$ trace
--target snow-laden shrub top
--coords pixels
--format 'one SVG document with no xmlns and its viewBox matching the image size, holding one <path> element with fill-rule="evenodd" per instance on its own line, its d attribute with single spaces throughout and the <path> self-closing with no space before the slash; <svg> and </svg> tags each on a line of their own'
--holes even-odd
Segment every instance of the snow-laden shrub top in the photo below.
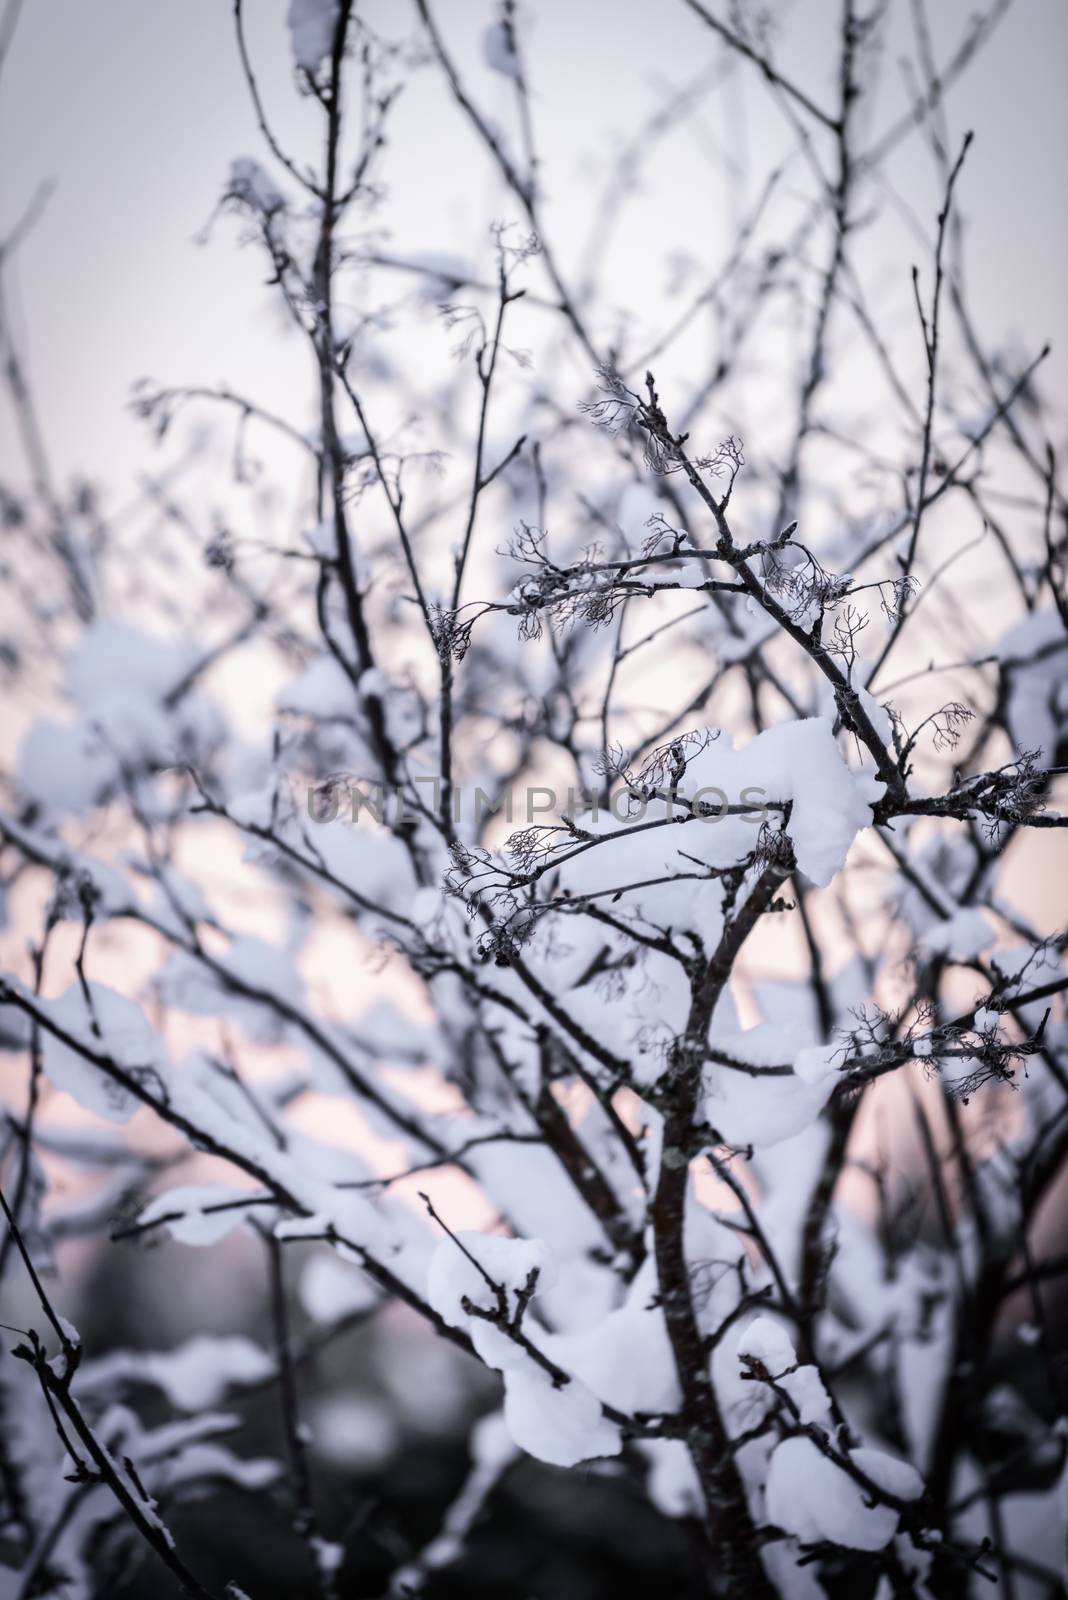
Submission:
<svg viewBox="0 0 1068 1600">
<path fill-rule="evenodd" d="M 478 1365 L 497 1400 L 470 1433 L 470 1473 L 422 1550 L 393 1537 L 390 1594 L 418 1594 L 441 1568 L 477 1558 L 482 1514 L 518 1461 L 585 1470 L 698 1531 L 709 1594 L 962 1596 L 993 1576 L 1006 1596 L 1061 1593 L 1063 1556 L 1049 1538 L 1065 1493 L 1063 1308 L 1046 1289 L 1064 1270 L 1050 1242 L 1068 1145 L 1064 935 L 1048 915 L 1068 740 L 1065 500 L 1037 363 L 988 348 L 969 311 L 957 210 L 980 154 L 948 143 L 941 98 L 1003 9 L 978 20 L 940 77 L 916 7 L 921 100 L 889 120 L 873 89 L 894 8 L 845 9 L 833 42 L 833 92 L 794 74 L 767 25 L 690 2 L 693 48 L 776 99 L 788 143 L 757 193 L 688 186 L 669 317 L 606 292 L 622 205 L 657 202 L 640 174 L 661 143 L 675 175 L 690 97 L 679 93 L 613 162 L 587 258 L 553 240 L 534 63 L 538 19 L 508 1 L 478 17 L 415 0 L 413 38 L 341 0 L 290 0 L 285 15 L 294 87 L 319 132 L 313 158 L 279 138 L 237 3 L 237 51 L 263 148 L 221 164 L 223 209 L 266 262 L 272 301 L 313 375 L 282 409 L 224 387 L 137 387 L 133 406 L 165 441 L 187 408 L 220 410 L 233 426 L 232 478 L 185 505 L 180 471 L 146 488 L 151 517 L 129 541 L 83 492 L 69 504 L 50 484 L 17 351 L 6 367 L 37 487 L 1 508 L 19 552 L 1 576 L 19 602 L 0 660 L 26 707 L 1 775 L 0 885 L 20 923 L 0 989 L 0 1045 L 12 1085 L 0 1170 L 6 1228 L 0 1271 L 20 1288 L 0 1376 L 0 1477 L 12 1503 L 0 1531 L 0 1592 L 97 1594 L 102 1536 L 116 1518 L 189 1595 L 209 1594 L 166 1522 L 175 1500 L 223 1482 L 278 1497 L 310 1594 L 362 1592 L 355 1519 L 323 1518 L 317 1473 L 331 1450 L 383 1462 L 405 1432 L 349 1372 L 322 1407 L 307 1408 L 304 1366 L 337 1339 L 388 1352 L 391 1405 L 426 1408 L 420 1439 L 456 1420 Z M 182 1333 L 169 1348 L 83 1347 L 54 1247 L 107 1229 L 148 1280 L 136 1244 L 164 1240 L 178 1272 L 213 1263 L 212 1296 L 179 1289 Z M 498 221 L 485 240 L 393 239 L 388 140 L 413 99 L 429 171 L 441 102 L 488 166 Z M 922 260 L 868 252 L 899 143 L 930 126 L 938 184 Z M 278 1461 L 240 1455 L 237 1407 L 267 1389 L 278 1393 Z M 224 1330 L 225 1291 L 263 1284 L 260 1324 Z M 729 216 L 741 219 L 714 274 L 701 255 Z M 428 1339 L 457 1363 L 409 1384 Z"/>
</svg>

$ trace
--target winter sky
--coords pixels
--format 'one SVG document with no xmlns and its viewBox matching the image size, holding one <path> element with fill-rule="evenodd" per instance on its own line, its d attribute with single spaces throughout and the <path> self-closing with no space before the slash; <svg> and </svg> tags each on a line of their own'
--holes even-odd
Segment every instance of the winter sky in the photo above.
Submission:
<svg viewBox="0 0 1068 1600">
<path fill-rule="evenodd" d="M 238 248 L 238 227 L 224 217 L 200 244 L 233 156 L 263 153 L 238 66 L 229 1 L 30 0 L 0 82 L 0 227 L 6 233 L 44 181 L 55 185 L 47 210 L 10 271 L 9 293 L 57 468 L 121 486 L 149 457 L 144 430 L 125 410 L 132 381 L 146 375 L 165 383 L 227 381 L 273 404 L 308 379 L 303 351 L 282 338 L 256 253 Z M 990 45 L 966 73 L 952 98 L 951 135 L 975 127 L 977 140 L 960 196 L 970 229 L 972 294 L 983 325 L 1024 350 L 1055 341 L 1046 381 L 1064 393 L 1068 321 L 1063 285 L 1068 248 L 1068 105 L 1063 90 L 1068 54 L 1068 9 L 1061 0 L 1016 0 Z M 710 33 L 673 0 L 528 0 L 525 9 L 538 144 L 559 252 L 577 270 L 585 247 L 594 187 L 618 138 L 632 132 L 666 93 L 692 84 L 717 56 Z M 752 72 L 735 70 L 704 94 L 695 127 L 669 144 L 640 203 L 641 222 L 616 236 L 611 265 L 613 296 L 654 315 L 665 285 L 664 258 L 674 250 L 714 259 L 731 225 L 730 204 L 711 186 L 709 156 L 724 152 L 758 181 L 784 132 Z M 479 249 L 500 206 L 492 175 L 433 70 L 425 70 L 402 97 L 385 162 L 394 250 Z M 283 139 L 310 157 L 315 151 L 315 113 L 293 93 L 284 0 L 249 0 L 249 41 L 266 102 Z M 780 61 L 818 98 L 833 99 L 828 73 L 838 0 L 788 0 L 771 8 L 781 26 Z M 510 112 L 510 84 L 484 66 L 477 39 L 494 12 L 488 0 L 437 0 L 436 14 L 484 110 L 504 120 Z M 929 156 L 915 137 L 902 147 L 893 167 L 901 198 L 927 220 L 939 200 Z M 931 5 L 939 58 L 949 57 L 974 8 L 958 0 Z M 391 36 L 416 35 L 418 18 L 408 0 L 392 0 L 369 9 Z M 890 269 L 906 275 L 915 247 L 903 216 L 883 243 Z M 887 52 L 902 55 L 911 45 L 908 6 L 899 0 Z M 895 58 L 886 63 L 887 115 L 904 79 Z M 13 437 L 4 396 L 0 454 L 10 468 Z"/>
</svg>

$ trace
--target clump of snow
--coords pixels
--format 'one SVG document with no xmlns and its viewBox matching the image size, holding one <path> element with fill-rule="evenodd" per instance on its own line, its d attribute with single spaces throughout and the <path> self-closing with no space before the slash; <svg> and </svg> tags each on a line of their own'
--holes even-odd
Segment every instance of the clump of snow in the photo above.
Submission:
<svg viewBox="0 0 1068 1600">
<path fill-rule="evenodd" d="M 817 1368 L 810 1364 L 799 1364 L 795 1349 L 783 1325 L 773 1317 L 765 1314 L 756 1318 L 743 1332 L 738 1341 L 737 1350 L 739 1357 L 748 1356 L 758 1361 L 796 1405 L 802 1424 L 827 1424 L 832 1416 L 830 1400 Z"/>
<path fill-rule="evenodd" d="M 112 867 L 83 852 L 70 849 L 52 833 L 43 829 L 27 827 L 8 813 L 0 813 L 0 826 L 8 841 L 19 846 L 33 859 L 50 867 L 56 875 L 58 892 L 53 909 L 60 920 L 71 920 L 81 923 L 84 915 L 84 896 L 90 896 L 97 916 L 126 914 L 137 901 L 127 880 Z"/>
<path fill-rule="evenodd" d="M 388 1404 L 370 1396 L 344 1392 L 320 1398 L 310 1409 L 310 1422 L 317 1450 L 333 1465 L 350 1472 L 366 1472 L 380 1467 L 394 1455 L 400 1442 L 400 1427 Z"/>
<path fill-rule="evenodd" d="M 235 199 L 268 216 L 285 207 L 285 197 L 259 162 L 250 157 L 235 158 L 231 164 L 227 192 Z"/>
<path fill-rule="evenodd" d="M 246 1386 L 262 1382 L 274 1375 L 275 1363 L 264 1349 L 242 1335 L 216 1336 L 198 1334 L 170 1351 L 114 1350 L 84 1367 L 79 1383 L 86 1392 L 107 1392 L 116 1381 L 147 1383 L 161 1390 L 178 1409 L 192 1414 L 217 1404 L 231 1385 Z"/>
<path fill-rule="evenodd" d="M 628 1289 L 624 1302 L 582 1331 L 548 1336 L 542 1341 L 547 1352 L 564 1369 L 586 1382 L 601 1400 L 625 1412 L 670 1412 L 677 1406 L 679 1395 L 678 1378 L 662 1312 L 658 1304 L 655 1264 L 651 1258 L 645 1262 Z"/>
<path fill-rule="evenodd" d="M 792 841 L 800 870 L 816 884 L 825 886 L 843 865 L 856 834 L 871 824 L 871 808 L 881 796 L 884 786 L 869 773 L 852 773 L 840 754 L 829 720 L 810 717 L 763 731 L 739 751 L 732 751 L 722 738 L 691 759 L 680 791 L 692 798 L 702 786 L 717 787 L 736 804 L 746 791 L 759 791 L 767 801 L 793 802 L 787 830 Z"/>
<path fill-rule="evenodd" d="M 795 1071 L 784 1075 L 751 1075 L 740 1069 L 712 1064 L 707 1067 L 703 1079 L 706 1091 L 703 1114 L 727 1144 L 760 1148 L 778 1144 L 800 1133 L 815 1121 L 834 1088 L 836 1077 L 833 1071 L 808 1079 Z M 731 1058 L 758 1067 L 784 1064 L 797 1058 L 797 1029 L 765 1022 L 747 1030 L 730 1030 L 712 1026 L 711 1047 Z"/>
<path fill-rule="evenodd" d="M 161 1061 L 157 1038 L 137 1004 L 101 983 L 89 983 L 89 1003 L 79 983 L 73 983 L 59 998 L 39 1002 L 41 1010 L 58 1028 L 92 1052 L 109 1058 L 117 1067 L 128 1071 L 157 1070 Z M 43 1033 L 43 1067 L 50 1080 L 88 1110 L 110 1121 L 125 1122 L 138 1107 L 138 1098 L 85 1057 L 46 1029 Z"/>
<path fill-rule="evenodd" d="M 830 1542 L 846 1548 L 873 1551 L 886 1547 L 897 1530 L 900 1515 L 893 1507 L 871 1503 L 864 1489 L 822 1452 L 810 1438 L 799 1435 L 780 1442 L 771 1456 L 765 1490 L 767 1518 L 804 1543 Z M 877 1450 L 864 1449 L 852 1452 L 853 1462 L 878 1486 L 898 1498 L 917 1498 L 923 1491 L 922 1481 L 912 1468 Z"/>
<path fill-rule="evenodd" d="M 488 66 L 493 70 L 517 81 L 521 78 L 521 69 L 510 27 L 503 20 L 491 25 L 484 30 L 482 37 L 483 56 Z"/>
<path fill-rule="evenodd" d="M 651 1465 L 646 1486 L 650 1498 L 662 1515 L 673 1518 L 701 1516 L 703 1508 L 702 1491 L 689 1453 L 682 1440 L 667 1439 L 641 1442 L 640 1448 Z"/>
<path fill-rule="evenodd" d="M 169 1005 L 196 1015 L 228 1016 L 260 1040 L 272 1040 L 277 1036 L 278 1020 L 271 1003 L 273 997 L 298 1005 L 302 995 L 302 983 L 292 956 L 251 935 L 235 937 L 225 953 L 216 958 L 211 967 L 184 950 L 174 950 L 159 980 L 160 990 Z"/>
<path fill-rule="evenodd" d="M 504 1418 L 512 1439 L 529 1454 L 553 1465 L 569 1467 L 588 1459 L 620 1454 L 623 1439 L 618 1428 L 604 1417 L 600 1402 L 585 1384 L 574 1378 L 559 1388 L 554 1387 L 550 1377 L 540 1367 L 531 1364 L 506 1372 Z"/>
<path fill-rule="evenodd" d="M 299 1292 L 302 1307 L 313 1320 L 323 1323 L 332 1323 L 368 1308 L 376 1302 L 377 1294 L 371 1281 L 356 1268 L 342 1262 L 333 1254 L 315 1255 L 306 1265 L 300 1279 Z"/>
<path fill-rule="evenodd" d="M 305 530 L 304 538 L 313 553 L 327 560 L 336 560 L 338 555 L 337 544 L 337 530 L 335 518 L 332 516 Z"/>
<path fill-rule="evenodd" d="M 89 626 L 65 661 L 66 688 L 80 715 L 67 725 L 43 719 L 31 726 L 20 753 L 18 780 L 21 791 L 57 812 L 75 812 L 95 804 L 107 791 L 121 787 L 121 767 L 172 766 L 194 751 L 214 745 L 220 736 L 221 722 L 213 707 L 192 692 L 174 693 L 187 684 L 199 661 L 198 647 L 188 641 L 160 638 L 106 618 Z"/>
<path fill-rule="evenodd" d="M 161 699 L 183 679 L 198 659 L 198 647 L 188 640 L 162 638 L 146 634 L 119 621 L 102 619 L 87 629 L 67 658 L 65 672 L 69 692 L 83 710 L 99 712 L 101 702 L 114 695 L 133 694 Z"/>
<path fill-rule="evenodd" d="M 324 652 L 301 673 L 287 684 L 279 699 L 279 709 L 284 712 L 326 719 L 351 715 L 353 708 L 353 685 L 335 658 Z"/>
<path fill-rule="evenodd" d="M 878 736 L 888 748 L 892 748 L 893 738 L 893 721 L 886 706 L 878 701 L 864 688 L 857 689 L 861 706 L 868 717 Z"/>
<path fill-rule="evenodd" d="M 268 1458 L 241 1458 L 222 1446 L 212 1443 L 198 1443 L 185 1449 L 180 1456 L 168 1462 L 167 1488 L 173 1490 L 176 1484 L 184 1479 L 194 1484 L 205 1479 L 226 1479 L 249 1492 L 260 1491 L 276 1481 L 283 1473 L 280 1464 Z M 240 1591 L 233 1589 L 234 1600 L 240 1600 Z"/>
<path fill-rule="evenodd" d="M 908 852 L 911 870 L 907 879 L 894 878 L 888 898 L 888 908 L 905 922 L 913 934 L 920 935 L 936 923 L 953 915 L 976 867 L 976 851 L 970 839 L 960 834 L 941 834 L 925 841 L 922 833 L 913 831 L 908 840 Z"/>
<path fill-rule="evenodd" d="M 247 1216 L 247 1209 L 240 1203 L 248 1197 L 243 1191 L 219 1184 L 178 1186 L 164 1191 L 153 1198 L 141 1212 L 138 1219 L 140 1225 L 160 1224 L 165 1226 L 176 1241 L 190 1246 L 203 1247 L 215 1244 L 243 1223 Z"/>
<path fill-rule="evenodd" d="M 79 812 L 91 807 L 113 779 L 115 767 L 113 758 L 92 728 L 83 724 L 65 725 L 48 718 L 40 718 L 28 730 L 19 752 L 18 781 L 20 790 L 52 812 Z"/>
<path fill-rule="evenodd" d="M 539 1362 L 503 1328 L 476 1313 L 480 1310 L 496 1314 L 500 1308 L 497 1288 L 503 1292 L 505 1314 L 511 1322 L 519 1308 L 518 1291 L 527 1289 L 533 1273 L 537 1272 L 537 1290 L 553 1285 L 556 1267 L 545 1244 L 539 1240 L 521 1240 L 467 1231 L 441 1242 L 430 1261 L 427 1300 L 446 1322 L 466 1330 L 481 1360 L 505 1374 L 504 1418 L 513 1441 L 530 1454 L 554 1465 L 569 1466 L 593 1457 L 618 1454 L 622 1447 L 621 1431 L 604 1416 L 601 1403 L 589 1386 L 573 1375 L 558 1387 Z"/>
<path fill-rule="evenodd" d="M 339 13 L 339 0 L 290 0 L 286 19 L 296 66 L 313 75 L 331 51 Z"/>
<path fill-rule="evenodd" d="M 754 1319 L 745 1329 L 738 1341 L 737 1347 L 739 1355 L 747 1355 L 759 1361 L 773 1377 L 797 1364 L 797 1358 L 793 1343 L 781 1322 L 765 1313 Z"/>
<path fill-rule="evenodd" d="M 474 1463 L 480 1467 L 499 1471 L 516 1457 L 516 1451 L 500 1413 L 491 1413 L 476 1421 L 469 1438 L 469 1448 Z"/>
<path fill-rule="evenodd" d="M 451 1325 L 470 1331 L 477 1348 L 485 1342 L 494 1358 L 489 1364 L 502 1367 L 498 1341 L 514 1349 L 511 1341 L 485 1320 L 472 1316 L 464 1307 L 464 1300 L 486 1311 L 497 1312 L 499 1300 L 491 1284 L 503 1288 L 509 1317 L 519 1308 L 515 1293 L 526 1286 L 532 1272 L 537 1272 L 538 1292 L 552 1285 L 556 1271 L 547 1246 L 541 1240 L 521 1240 L 467 1230 L 439 1243 L 430 1261 L 427 1294 L 430 1305 Z"/>
<path fill-rule="evenodd" d="M 1024 990 L 1039 986 L 1062 974 L 1061 958 L 1055 945 L 1049 944 L 1036 948 L 1030 945 L 1016 945 L 998 952 L 997 965 L 1006 976 L 1015 980 L 1015 984 Z M 1046 1002 L 1040 1000 L 1023 1007 L 1014 1007 L 1014 1014 L 1024 1027 L 1033 1031 L 1038 1028 L 1045 1010 Z"/>
<path fill-rule="evenodd" d="M 797 1407 L 800 1419 L 803 1424 L 827 1425 L 831 1418 L 831 1405 L 829 1396 L 816 1366 L 804 1363 L 784 1379 L 782 1385 Z"/>
<path fill-rule="evenodd" d="M 186 922 L 215 921 L 211 905 L 200 886 L 165 864 L 157 864 L 152 880 L 151 912 L 157 921 L 181 935 L 186 933 Z"/>
<path fill-rule="evenodd" d="M 584 1250 L 593 1250 L 604 1243 L 601 1228 L 571 1186 L 559 1185 L 555 1158 L 545 1146 L 532 1143 L 517 1144 L 505 1141 L 483 1144 L 471 1153 L 471 1169 L 485 1190 L 518 1230 L 538 1235 L 553 1254 L 565 1260 Z M 572 1306 L 575 1296 L 574 1281 L 561 1282 L 561 1266 L 558 1262 L 549 1278 L 539 1278 L 539 1297 L 549 1291 Z"/>
<path fill-rule="evenodd" d="M 794 1057 L 793 1068 L 795 1075 L 808 1084 L 819 1084 L 829 1077 L 835 1075 L 841 1063 L 843 1054 L 841 1045 L 835 1044 L 812 1046 L 804 1048 Z"/>
<path fill-rule="evenodd" d="M 931 953 L 945 955 L 950 961 L 970 962 L 996 941 L 997 936 L 989 921 L 980 910 L 968 907 L 957 911 L 949 918 L 937 924 L 923 935 L 922 942 Z"/>
<path fill-rule="evenodd" d="M 1030 613 L 1003 635 L 995 649 L 1007 684 L 1006 713 L 1009 730 L 1019 751 L 1044 753 L 1047 760 L 1052 759 L 1057 743 L 1059 723 L 1063 723 L 1065 708 L 1065 652 L 1068 647 L 1059 613 L 1053 608 Z"/>
<path fill-rule="evenodd" d="M 82 1342 L 80 1333 L 73 1323 L 61 1313 L 57 1313 L 56 1319 L 64 1337 L 72 1347 L 79 1347 Z"/>
<path fill-rule="evenodd" d="M 924 1491 L 923 1479 L 913 1466 L 883 1451 L 869 1447 L 859 1447 L 851 1451 L 851 1458 L 857 1467 L 874 1483 L 888 1494 L 900 1500 L 909 1501 L 919 1499 Z"/>
<path fill-rule="evenodd" d="M 284 1218 L 277 1223 L 273 1230 L 274 1237 L 281 1241 L 297 1239 L 319 1239 L 328 1233 L 331 1224 L 328 1216 L 316 1214 Z"/>
</svg>

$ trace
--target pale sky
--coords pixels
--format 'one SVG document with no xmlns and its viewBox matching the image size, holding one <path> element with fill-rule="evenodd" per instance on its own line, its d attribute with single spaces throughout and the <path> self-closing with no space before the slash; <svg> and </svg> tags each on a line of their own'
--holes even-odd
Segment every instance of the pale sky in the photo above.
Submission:
<svg viewBox="0 0 1068 1600">
<path fill-rule="evenodd" d="M 6 233 L 43 180 L 56 183 L 50 205 L 11 272 L 10 293 L 58 475 L 79 471 L 117 486 L 151 458 L 143 428 L 125 410 L 131 384 L 144 374 L 166 383 L 227 381 L 273 404 L 288 405 L 307 377 L 304 354 L 279 334 L 257 253 L 238 247 L 239 226 L 226 217 L 198 244 L 234 156 L 263 154 L 236 58 L 230 0 L 27 0 L 0 84 L 0 227 Z M 989 46 L 963 77 L 951 100 L 951 135 L 975 127 L 976 142 L 960 194 L 969 229 L 973 299 L 987 332 L 1033 350 L 1051 337 L 1050 391 L 1064 396 L 1068 318 L 1063 285 L 1068 249 L 1068 96 L 1068 7 L 1060 0 L 1017 0 Z M 611 138 L 634 130 L 653 106 L 655 90 L 688 83 L 717 53 L 709 32 L 676 0 L 526 0 L 535 115 L 550 217 L 564 263 L 577 263 L 589 221 L 593 177 L 603 172 Z M 731 222 L 708 185 L 709 166 L 699 146 L 724 148 L 759 178 L 784 131 L 753 72 L 743 66 L 703 101 L 698 128 L 668 147 L 640 201 L 640 221 L 615 239 L 608 275 L 615 296 L 654 313 L 664 285 L 663 259 L 675 250 L 714 260 Z M 420 73 L 399 106 L 384 170 L 391 189 L 385 211 L 396 250 L 477 249 L 500 206 L 492 174 L 432 69 Z M 311 154 L 316 116 L 293 92 L 283 0 L 247 0 L 252 51 L 267 103 L 284 138 Z M 784 26 L 779 59 L 816 98 L 829 105 L 837 0 L 798 0 L 771 9 Z M 485 111 L 504 120 L 510 109 L 510 85 L 483 65 L 476 41 L 494 12 L 489 0 L 438 0 L 435 12 Z M 915 137 L 895 157 L 894 180 L 926 224 L 939 202 L 928 154 Z M 903 284 L 919 249 L 904 220 L 884 219 L 876 241 L 888 274 Z M 940 59 L 948 57 L 974 9 L 971 0 L 941 0 L 931 7 Z M 907 4 L 896 0 L 885 77 L 894 94 L 903 80 L 896 58 L 910 43 Z M 374 6 L 379 23 L 394 36 L 416 33 L 415 9 L 407 0 Z M 0 465 L 10 473 L 12 436 L 5 394 Z M 893 119 L 889 101 L 874 131 Z"/>
</svg>

